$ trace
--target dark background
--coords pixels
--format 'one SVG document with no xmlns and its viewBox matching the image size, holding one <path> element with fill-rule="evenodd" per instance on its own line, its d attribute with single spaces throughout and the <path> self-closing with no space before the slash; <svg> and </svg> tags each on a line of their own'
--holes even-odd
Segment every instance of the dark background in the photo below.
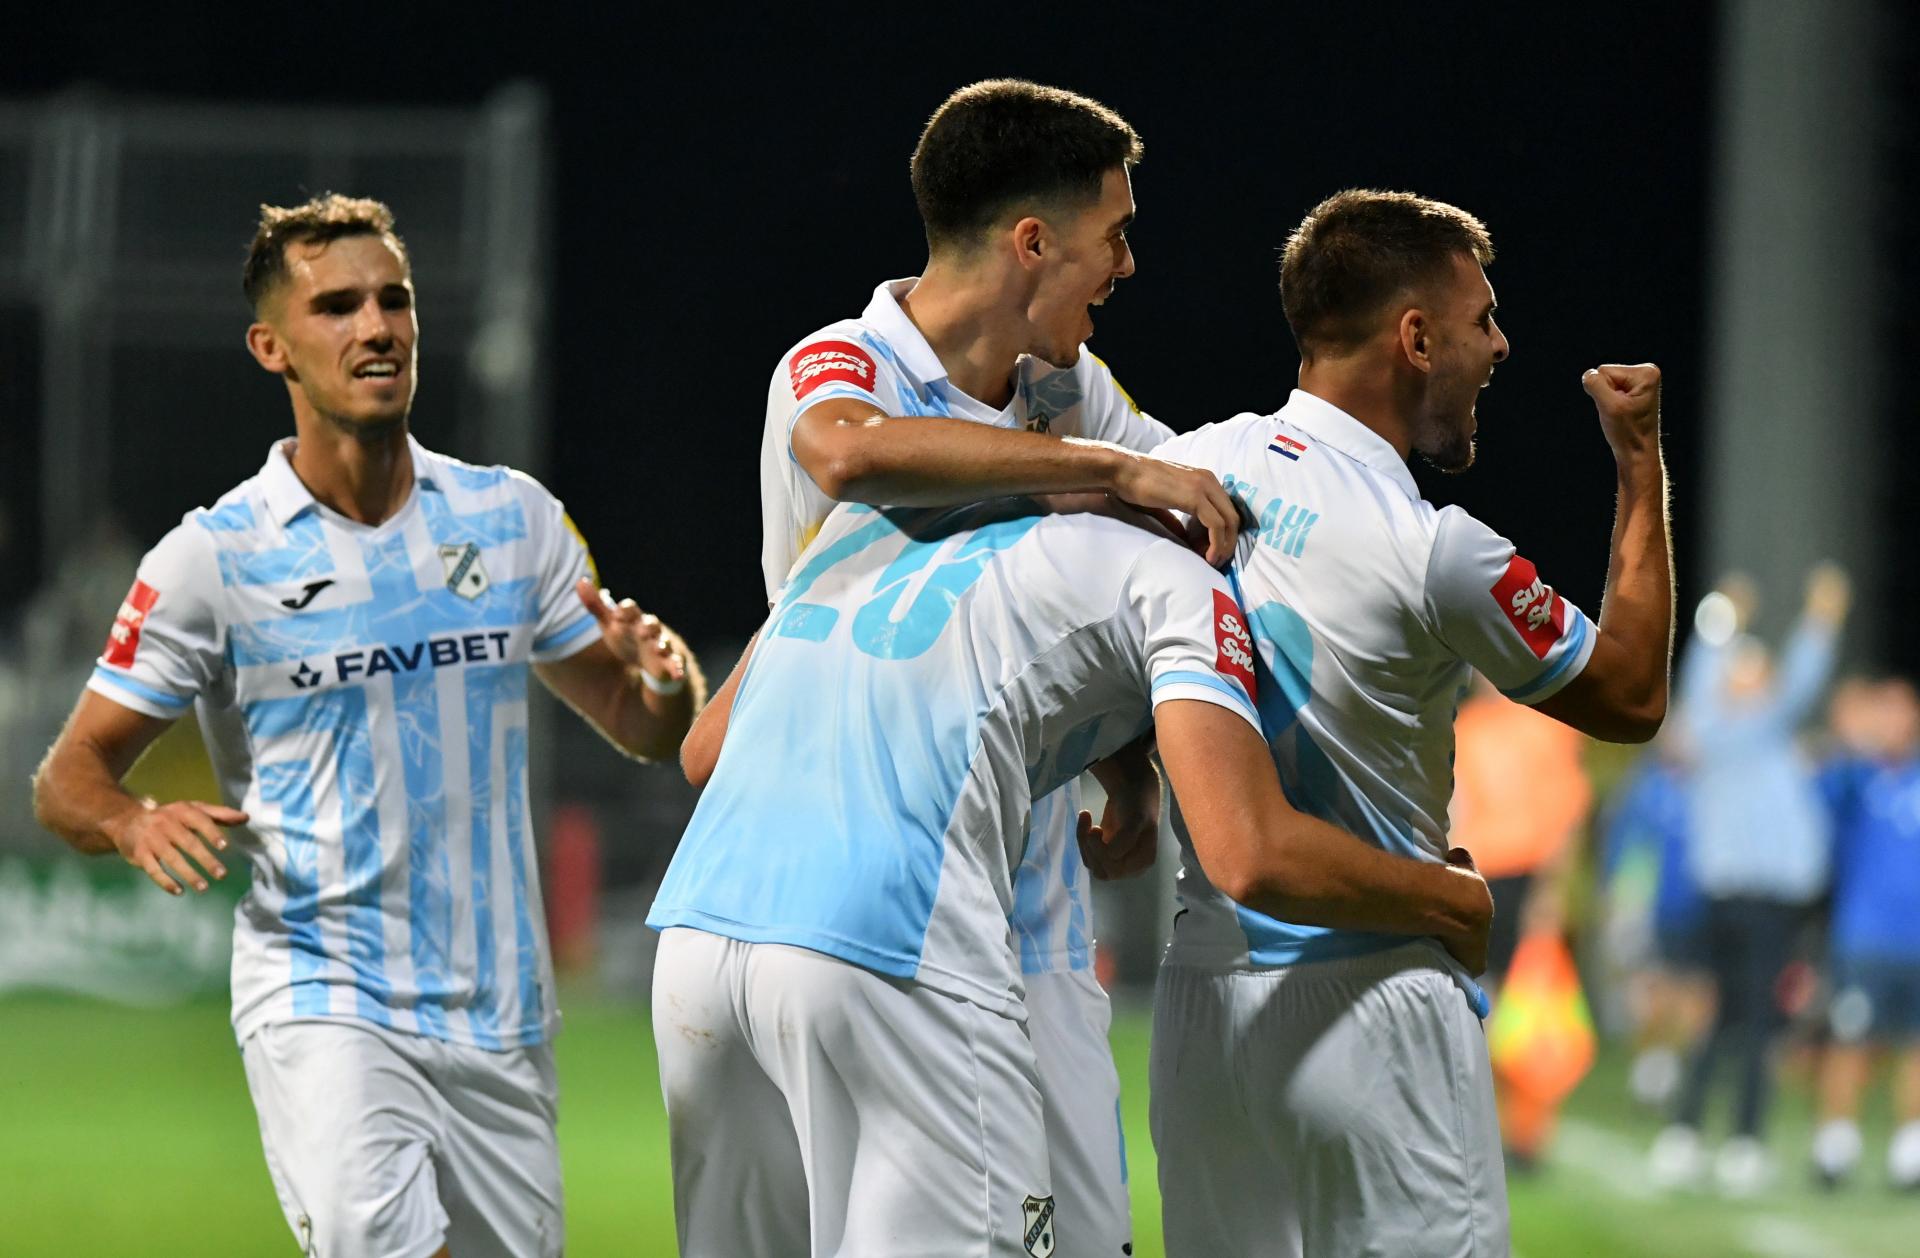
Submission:
<svg viewBox="0 0 1920 1258">
<path fill-rule="evenodd" d="M 549 349 L 554 402 L 548 478 L 593 543 L 606 580 L 698 639 L 744 635 L 760 618 L 757 456 L 767 378 L 784 350 L 823 323 L 858 313 L 877 281 L 915 272 L 925 255 L 907 181 L 907 159 L 925 117 L 954 86 L 1012 74 L 1079 89 L 1115 107 L 1144 135 L 1148 157 L 1135 176 L 1137 273 L 1101 313 L 1094 346 L 1141 405 L 1179 429 L 1283 402 L 1297 365 L 1275 289 L 1277 246 L 1318 198 L 1352 184 L 1409 189 L 1458 203 L 1489 223 L 1500 256 L 1490 271 L 1514 354 L 1480 404 L 1480 460 L 1465 478 L 1418 473 L 1435 500 L 1459 502 L 1510 536 L 1568 596 L 1597 613 L 1612 515 L 1612 464 L 1577 378 L 1595 362 L 1656 360 L 1665 368 L 1667 443 L 1683 597 L 1703 592 L 1701 441 L 1716 28 L 1711 4 L 1653 5 L 1627 13 L 1378 4 L 1269 7 L 1258 20 L 1156 6 L 951 7 L 923 12 L 816 7 L 781 17 L 630 13 L 598 19 L 556 7 L 545 20 L 442 9 L 256 9 L 230 20 L 60 21 L 0 49 L 0 91 L 19 98 L 90 83 L 113 94 L 315 103 L 474 103 L 505 79 L 533 78 L 551 94 L 555 245 Z M 183 497 L 206 502 L 253 470 L 279 416 L 263 416 L 261 445 L 219 460 Z M 1902 302 L 1862 316 L 1862 333 L 1902 346 L 1919 330 Z M 1906 570 L 1861 583 L 1866 613 L 1892 611 L 1913 587 Z M 1904 468 L 1918 453 L 1906 399 L 1884 418 L 1889 455 Z M 1911 110 L 1889 140 L 1896 189 L 1914 149 Z M 1892 221 L 1889 258 L 1914 276 L 1914 230 Z M 236 281 L 233 384 L 247 378 Z M 1886 53 L 1913 71 L 1908 21 Z M 432 291 L 420 294 L 428 352 L 437 311 Z M 233 224 L 237 275 L 248 223 Z"/>
</svg>

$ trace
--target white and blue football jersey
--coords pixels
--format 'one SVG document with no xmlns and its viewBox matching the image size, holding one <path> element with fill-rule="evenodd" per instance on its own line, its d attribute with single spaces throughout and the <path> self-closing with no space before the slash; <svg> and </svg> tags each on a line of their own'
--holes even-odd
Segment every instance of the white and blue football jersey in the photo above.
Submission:
<svg viewBox="0 0 1920 1258">
<path fill-rule="evenodd" d="M 1278 414 L 1242 416 L 1174 438 L 1158 452 L 1168 459 L 1214 470 L 1259 524 L 1243 533 L 1234 571 L 1262 667 L 1259 701 L 1263 725 L 1285 790 L 1294 806 L 1389 851 L 1434 861 L 1446 857 L 1456 710 L 1476 669 L 1514 700 L 1533 704 L 1552 696 L 1587 665 L 1597 631 L 1583 613 L 1545 584 L 1512 544 L 1456 506 L 1440 509 L 1423 500 L 1406 464 L 1387 441 L 1341 409 L 1298 389 Z M 1181 914 L 1169 956 L 1188 964 L 1236 968 L 1350 956 L 1403 943 L 1404 939 L 1283 923 L 1236 904 L 1210 886 L 1175 809 L 1182 849 Z"/>
<path fill-rule="evenodd" d="M 252 866 L 253 884 L 237 909 L 232 978 L 234 1028 L 241 1039 L 264 1022 L 349 1019 L 490 1050 L 542 1042 L 557 1019 L 528 800 L 527 666 L 568 657 L 599 639 L 598 625 L 572 591 L 592 562 L 558 502 L 532 479 L 504 468 L 473 467 L 410 445 L 416 487 L 403 508 L 377 527 L 355 523 L 316 503 L 277 444 L 262 470 L 207 509 L 192 512 L 146 556 L 88 688 L 134 711 L 170 719 L 194 707 L 225 801 L 251 817 L 233 836 Z"/>
<path fill-rule="evenodd" d="M 878 285 L 862 315 L 823 327 L 783 355 L 770 380 L 761 455 L 764 578 L 770 602 L 835 504 L 822 493 L 791 454 L 791 432 L 801 413 L 831 398 L 854 398 L 894 416 L 942 416 L 1110 442 L 1145 452 L 1172 436 L 1171 429 L 1139 410 L 1102 360 L 1083 348 L 1073 369 L 1059 369 L 1028 355 L 1015 364 L 1014 397 L 998 410 L 953 387 L 939 358 L 899 304 L 917 280 L 908 278 Z M 1077 783 L 1068 783 L 1056 795 L 1036 801 L 1026 859 L 1018 872 L 1012 921 L 1026 973 L 1092 969 L 1089 881 L 1072 835 L 1080 805 Z"/>
<path fill-rule="evenodd" d="M 1039 515 L 1025 499 L 962 508 L 909 510 L 843 506 L 832 514 L 780 595 L 738 690 L 722 752 L 647 919 L 654 928 L 691 927 L 742 941 L 800 946 L 1007 1012 L 1019 1010 L 1021 961 L 1009 926 L 1030 804 L 1145 732 L 1156 703 L 1187 697 L 1225 706 L 1256 725 L 1249 644 L 1224 579 L 1182 546 L 1113 518 Z"/>
</svg>

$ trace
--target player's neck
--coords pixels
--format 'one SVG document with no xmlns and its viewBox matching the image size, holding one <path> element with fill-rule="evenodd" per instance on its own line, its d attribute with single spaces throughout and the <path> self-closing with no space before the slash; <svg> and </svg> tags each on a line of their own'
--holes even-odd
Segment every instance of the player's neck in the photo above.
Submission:
<svg viewBox="0 0 1920 1258">
<path fill-rule="evenodd" d="M 315 415 L 296 414 L 296 440 L 289 456 L 294 472 L 318 502 L 345 517 L 370 526 L 380 525 L 401 508 L 413 488 L 413 468 L 404 419 L 376 430 L 356 430 Z"/>
<path fill-rule="evenodd" d="M 1007 301 L 999 281 L 980 268 L 960 268 L 930 260 L 922 277 L 900 301 L 903 310 L 927 340 L 955 388 L 992 407 L 1004 407 L 1012 398 L 1014 368 L 1026 342 L 1024 329 L 1006 315 Z"/>
<path fill-rule="evenodd" d="M 1418 399 L 1408 397 L 1396 372 L 1380 370 L 1380 365 L 1366 356 L 1358 354 L 1340 357 L 1322 356 L 1302 364 L 1298 379 L 1298 388 L 1343 410 L 1390 443 L 1404 461 L 1410 457 L 1413 435 L 1413 417 Z"/>
</svg>

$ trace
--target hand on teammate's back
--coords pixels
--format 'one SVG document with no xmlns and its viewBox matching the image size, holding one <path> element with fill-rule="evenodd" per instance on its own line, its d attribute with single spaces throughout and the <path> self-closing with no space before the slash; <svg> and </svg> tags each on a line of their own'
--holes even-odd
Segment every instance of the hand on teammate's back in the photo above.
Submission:
<svg viewBox="0 0 1920 1258">
<path fill-rule="evenodd" d="M 1218 568 L 1232 558 L 1242 520 L 1240 507 L 1212 472 L 1141 454 L 1131 454 L 1114 482 L 1114 493 L 1124 501 L 1138 507 L 1171 509 L 1188 514 L 1207 534 L 1206 562 Z"/>
<path fill-rule="evenodd" d="M 1490 935 L 1494 912 L 1492 896 L 1483 876 L 1478 871 L 1468 850 L 1462 847 L 1453 847 L 1447 853 L 1447 865 L 1456 871 L 1463 883 L 1471 882 L 1465 893 L 1475 906 L 1472 927 L 1440 940 L 1444 947 L 1473 976 L 1486 972 L 1489 954 Z"/>
<path fill-rule="evenodd" d="M 1645 454 L 1658 449 L 1661 370 L 1651 362 L 1635 365 L 1605 364 L 1588 370 L 1582 377 L 1582 387 L 1594 400 L 1605 438 L 1618 459 Z"/>
<path fill-rule="evenodd" d="M 139 806 L 101 824 L 123 858 L 171 895 L 181 895 L 185 885 L 203 893 L 210 886 L 201 871 L 217 880 L 226 877 L 226 868 L 208 849 L 224 850 L 228 844 L 221 827 L 244 824 L 248 814 L 226 806 L 195 801 L 180 801 L 164 804 L 144 799 Z"/>
</svg>

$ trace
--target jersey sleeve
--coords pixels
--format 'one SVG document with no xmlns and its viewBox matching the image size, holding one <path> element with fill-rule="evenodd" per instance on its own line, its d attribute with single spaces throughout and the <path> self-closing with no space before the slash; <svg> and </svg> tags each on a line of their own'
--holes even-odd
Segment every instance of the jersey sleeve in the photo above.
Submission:
<svg viewBox="0 0 1920 1258">
<path fill-rule="evenodd" d="M 205 530 L 190 518 L 167 535 L 141 560 L 133 585 L 117 611 L 87 689 L 132 710 L 160 719 L 174 719 L 186 713 L 196 698 L 214 686 L 223 661 L 223 634 L 219 621 L 220 574 L 213 545 Z"/>
<path fill-rule="evenodd" d="M 1141 452 L 1152 451 L 1175 435 L 1169 427 L 1141 410 L 1117 380 L 1105 361 L 1083 348 L 1081 369 L 1084 373 L 1086 430 L 1081 436 L 1110 442 Z"/>
<path fill-rule="evenodd" d="M 1513 544 L 1457 507 L 1442 510 L 1426 575 L 1426 612 L 1439 638 L 1512 700 L 1535 705 L 1556 693 L 1581 672 L 1591 657 L 1597 631 L 1586 615 L 1542 580 L 1532 563 L 1518 554 Z"/>
<path fill-rule="evenodd" d="M 546 663 L 568 658 L 601 638 L 598 621 L 580 602 L 574 587 L 583 576 L 599 586 L 599 576 L 585 539 L 557 499 L 538 483 L 529 481 L 526 489 L 532 499 L 528 506 L 528 517 L 537 529 L 532 538 L 539 561 L 536 575 L 537 611 L 530 654 L 534 663 Z"/>
<path fill-rule="evenodd" d="M 847 398 L 862 402 L 890 415 L 897 409 L 887 401 L 898 393 L 886 355 L 858 333 L 830 330 L 817 335 L 789 352 L 774 376 L 774 393 L 787 404 L 784 419 L 788 457 L 792 458 L 791 431 L 803 413 L 826 401 Z"/>
<path fill-rule="evenodd" d="M 1195 699 L 1232 710 L 1259 731 L 1253 640 L 1244 615 L 1224 581 L 1200 559 L 1173 542 L 1156 542 L 1145 549 L 1130 574 L 1125 601 L 1129 628 L 1144 645 L 1144 658 L 1152 706 L 1174 699 Z"/>
</svg>

